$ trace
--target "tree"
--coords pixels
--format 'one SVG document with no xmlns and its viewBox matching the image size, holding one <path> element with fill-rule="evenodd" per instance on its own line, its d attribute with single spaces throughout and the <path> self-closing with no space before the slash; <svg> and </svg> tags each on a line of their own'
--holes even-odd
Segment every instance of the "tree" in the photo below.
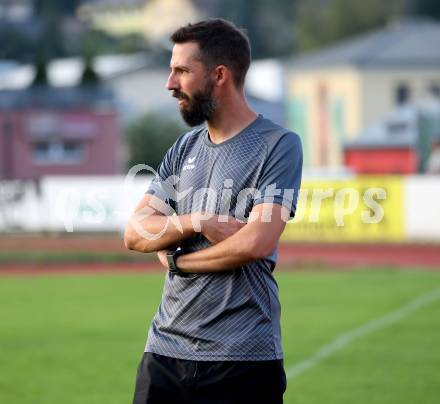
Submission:
<svg viewBox="0 0 440 404">
<path fill-rule="evenodd" d="M 412 0 L 411 11 L 415 14 L 423 16 L 432 17 L 430 18 L 440 19 L 440 2 L 437 0 Z"/>
<path fill-rule="evenodd" d="M 39 51 L 43 51 L 48 58 L 51 59 L 59 57 L 65 57 L 66 55 L 65 47 L 62 29 L 63 15 L 56 4 L 51 7 L 47 6 L 39 12 L 43 27 L 42 32 L 38 39 L 38 43 Z"/>
<path fill-rule="evenodd" d="M 385 25 L 391 18 L 401 16 L 406 11 L 406 0 L 390 0 L 386 2 L 379 0 L 300 0 L 297 7 L 295 20 L 296 32 L 296 42 L 299 50 L 309 50 L 314 49 L 343 38 L 352 36 Z"/>
<path fill-rule="evenodd" d="M 184 130 L 177 122 L 162 117 L 158 115 L 148 114 L 134 122 L 128 127 L 127 131 L 128 161 L 129 167 L 138 164 L 147 164 L 156 170 L 168 149 Z"/>
<path fill-rule="evenodd" d="M 49 84 L 47 73 L 47 60 L 44 54 L 42 54 L 42 53 L 38 55 L 35 65 L 35 75 L 33 80 L 31 86 L 34 87 L 48 86 Z"/>
<path fill-rule="evenodd" d="M 55 7 L 59 9 L 64 14 L 69 14 L 73 15 L 75 11 L 78 6 L 84 0 L 34 0 L 35 7 L 38 13 L 44 12 L 49 9 L 53 9 Z"/>
<path fill-rule="evenodd" d="M 251 41 L 253 57 L 257 59 L 262 58 L 282 56 L 290 55 L 293 50 L 294 43 L 293 39 L 292 24 L 295 8 L 294 6 L 297 0 L 273 0 L 269 2 L 265 0 L 256 0 L 252 1 L 246 0 L 223 0 L 218 7 L 218 12 L 217 16 L 233 21 L 236 25 L 245 29 Z"/>
<path fill-rule="evenodd" d="M 91 56 L 86 55 L 84 58 L 84 70 L 81 77 L 81 85 L 91 86 L 95 86 L 99 85 L 100 80 L 99 77 L 95 71 L 93 67 L 93 57 Z"/>
<path fill-rule="evenodd" d="M 35 50 L 37 47 L 37 41 L 22 33 L 17 29 L 14 28 L 0 27 L 0 37 L 2 40 L 2 44 L 0 47 L 0 59 L 7 59 L 19 61 L 27 63 L 32 62 L 35 58 Z"/>
</svg>

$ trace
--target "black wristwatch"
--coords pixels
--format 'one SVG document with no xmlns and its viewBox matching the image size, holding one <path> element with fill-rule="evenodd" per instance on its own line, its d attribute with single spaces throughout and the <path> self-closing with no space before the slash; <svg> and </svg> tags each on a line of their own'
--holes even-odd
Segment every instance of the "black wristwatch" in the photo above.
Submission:
<svg viewBox="0 0 440 404">
<path fill-rule="evenodd" d="M 176 261 L 179 256 L 184 254 L 184 250 L 180 247 L 175 250 L 168 251 L 166 257 L 167 255 L 167 259 L 169 270 L 171 273 L 179 275 L 185 275 L 187 274 L 180 270 L 176 264 Z"/>
</svg>

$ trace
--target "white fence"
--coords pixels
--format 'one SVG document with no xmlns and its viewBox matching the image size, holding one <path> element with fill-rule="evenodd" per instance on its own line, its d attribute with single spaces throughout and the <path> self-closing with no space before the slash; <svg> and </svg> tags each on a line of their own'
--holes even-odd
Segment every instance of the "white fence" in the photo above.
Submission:
<svg viewBox="0 0 440 404">
<path fill-rule="evenodd" d="M 0 194 L 0 231 L 54 231 L 59 232 L 90 231 L 119 231 L 123 230 L 130 214 L 146 190 L 152 176 L 138 176 L 131 182 L 127 182 L 125 176 L 98 176 L 86 177 L 54 176 L 42 178 L 39 183 L 29 182 L 21 183 L 17 181 L 0 183 L 0 188 L 4 190 Z"/>
<path fill-rule="evenodd" d="M 405 216 L 404 220 L 406 235 L 411 240 L 440 240 L 440 176 L 413 176 L 405 178 L 403 199 Z"/>
<path fill-rule="evenodd" d="M 147 188 L 152 176 L 135 176 L 132 182 L 128 182 L 124 176 L 103 176 L 83 177 L 55 176 L 42 178 L 39 182 L 0 181 L 0 232 L 17 231 L 32 232 L 43 231 L 66 232 L 103 231 L 122 232 L 129 216 Z M 392 239 L 386 235 L 377 235 L 378 239 L 393 241 L 403 240 L 416 241 L 440 241 L 440 176 L 411 176 L 396 178 L 401 190 L 393 195 L 394 199 L 378 202 L 385 206 L 385 220 L 395 222 L 402 229 L 400 238 Z M 301 224 L 291 223 L 286 234 L 297 234 L 290 239 L 301 239 Z M 352 179 L 354 186 L 365 187 L 365 178 Z M 353 233 L 351 241 L 362 241 L 362 238 Z M 314 183 L 304 180 L 302 184 L 309 186 Z M 378 187 L 384 180 L 377 176 Z M 312 234 L 313 241 L 321 239 L 317 233 L 317 238 Z M 305 226 L 305 232 L 310 236 L 309 228 Z M 319 231 L 315 225 L 314 231 Z M 372 179 L 367 179 L 370 184 Z M 396 215 L 396 211 L 402 212 Z"/>
</svg>

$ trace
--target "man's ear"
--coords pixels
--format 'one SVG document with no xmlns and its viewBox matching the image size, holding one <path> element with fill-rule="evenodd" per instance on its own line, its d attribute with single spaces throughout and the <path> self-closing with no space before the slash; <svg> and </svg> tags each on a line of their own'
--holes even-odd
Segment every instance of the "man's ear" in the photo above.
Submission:
<svg viewBox="0 0 440 404">
<path fill-rule="evenodd" d="M 214 76 L 214 82 L 216 86 L 222 86 L 228 81 L 232 79 L 232 75 L 230 70 L 224 65 L 218 65 L 214 70 L 213 74 Z"/>
</svg>

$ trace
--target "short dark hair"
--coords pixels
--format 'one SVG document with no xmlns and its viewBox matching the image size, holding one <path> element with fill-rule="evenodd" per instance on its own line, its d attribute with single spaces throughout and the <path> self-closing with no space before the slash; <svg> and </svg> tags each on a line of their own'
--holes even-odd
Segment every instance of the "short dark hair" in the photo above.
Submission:
<svg viewBox="0 0 440 404">
<path fill-rule="evenodd" d="M 210 67 L 222 64 L 226 66 L 232 71 L 235 85 L 240 88 L 244 83 L 246 74 L 250 65 L 251 59 L 251 50 L 249 40 L 244 32 L 232 23 L 222 19 L 208 19 L 193 24 L 189 24 L 180 28 L 172 34 L 170 38 L 173 43 L 178 44 L 194 41 L 199 45 L 201 61 L 205 63 Z"/>
</svg>

